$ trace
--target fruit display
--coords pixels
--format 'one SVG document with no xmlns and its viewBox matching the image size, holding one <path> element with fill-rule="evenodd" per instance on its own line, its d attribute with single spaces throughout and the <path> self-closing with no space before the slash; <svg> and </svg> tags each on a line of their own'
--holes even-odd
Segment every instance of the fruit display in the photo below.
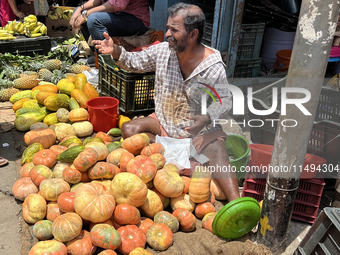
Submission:
<svg viewBox="0 0 340 255">
<path fill-rule="evenodd" d="M 59 7 L 56 7 L 54 8 L 48 12 L 47 17 L 53 20 L 62 19 L 66 20 L 70 20 L 73 14 L 73 10 L 71 9 L 63 10 L 63 9 Z"/>
<path fill-rule="evenodd" d="M 25 17 L 23 22 L 21 21 L 17 21 L 15 20 L 10 22 L 0 30 L 0 38 L 1 40 L 5 40 L 16 39 L 15 35 L 24 35 L 28 37 L 37 37 L 42 36 L 47 34 L 47 29 L 46 25 L 38 21 L 36 16 L 31 14 Z M 6 35 L 5 33 L 7 33 L 7 37 Z"/>
</svg>

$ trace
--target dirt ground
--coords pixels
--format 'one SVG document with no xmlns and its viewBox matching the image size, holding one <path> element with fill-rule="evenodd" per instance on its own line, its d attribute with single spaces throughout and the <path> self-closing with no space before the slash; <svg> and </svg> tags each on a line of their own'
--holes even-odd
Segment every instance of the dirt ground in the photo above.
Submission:
<svg viewBox="0 0 340 255">
<path fill-rule="evenodd" d="M 11 121 L 5 123 L 3 116 L 13 115 L 8 105 L 0 102 L 0 156 L 9 160 L 8 164 L 0 167 L 0 254 L 9 255 L 27 255 L 30 249 L 38 240 L 32 237 L 31 230 L 31 226 L 24 221 L 22 217 L 22 201 L 16 200 L 12 194 L 11 190 L 14 183 L 19 177 L 20 162 L 21 154 L 25 148 L 23 137 L 26 132 L 20 132 L 14 129 Z M 174 244 L 167 250 L 163 252 L 156 252 L 149 247 L 148 250 L 154 254 L 171 255 L 204 255 L 208 254 L 233 255 L 267 255 L 272 254 L 269 249 L 261 245 L 257 245 L 251 241 L 256 241 L 256 235 L 252 232 L 241 238 L 232 242 L 217 236 L 202 228 L 201 220 L 197 220 L 196 230 L 191 233 L 178 232 L 174 234 Z M 287 243 L 291 243 L 300 234 L 302 230 L 308 228 L 308 224 L 295 223 L 291 225 Z M 221 209 L 225 203 L 217 202 L 215 205 L 217 210 Z M 95 254 L 97 254 L 101 251 L 99 248 Z M 295 246 L 290 250 L 295 250 Z M 284 254 L 293 254 L 289 252 Z"/>
</svg>

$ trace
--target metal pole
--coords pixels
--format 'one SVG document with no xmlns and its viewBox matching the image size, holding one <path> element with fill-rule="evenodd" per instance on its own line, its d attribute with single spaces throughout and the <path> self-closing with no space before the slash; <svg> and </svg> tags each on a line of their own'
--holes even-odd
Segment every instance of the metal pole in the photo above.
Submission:
<svg viewBox="0 0 340 255">
<path fill-rule="evenodd" d="M 301 173 L 299 166 L 303 165 L 308 145 L 309 137 L 312 129 L 327 64 L 338 17 L 340 6 L 338 1 L 334 0 L 303 0 L 301 7 L 299 21 L 297 28 L 286 84 L 286 88 L 303 88 L 308 90 L 311 94 L 311 99 L 302 105 L 311 113 L 311 116 L 307 116 L 294 105 L 287 105 L 287 112 L 286 116 L 282 115 L 282 106 L 280 119 L 277 126 L 274 148 L 271 161 L 271 168 L 276 170 L 268 174 L 260 222 L 257 237 L 257 241 L 269 247 L 274 254 L 281 254 L 286 248 L 286 237 L 290 222 L 295 198 L 299 184 Z M 289 93 L 286 98 L 293 99 L 306 97 L 301 93 Z M 294 124 L 297 122 L 296 127 L 286 127 Z M 283 121 L 288 119 L 292 121 Z"/>
</svg>

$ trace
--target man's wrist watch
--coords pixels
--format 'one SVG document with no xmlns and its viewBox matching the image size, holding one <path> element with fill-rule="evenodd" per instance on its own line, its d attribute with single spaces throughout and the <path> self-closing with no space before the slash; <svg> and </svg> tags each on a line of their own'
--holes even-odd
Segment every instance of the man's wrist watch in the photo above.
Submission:
<svg viewBox="0 0 340 255">
<path fill-rule="evenodd" d="M 88 17 L 87 14 L 87 10 L 84 10 L 84 12 L 83 10 L 81 14 L 85 20 L 86 22 Z"/>
</svg>

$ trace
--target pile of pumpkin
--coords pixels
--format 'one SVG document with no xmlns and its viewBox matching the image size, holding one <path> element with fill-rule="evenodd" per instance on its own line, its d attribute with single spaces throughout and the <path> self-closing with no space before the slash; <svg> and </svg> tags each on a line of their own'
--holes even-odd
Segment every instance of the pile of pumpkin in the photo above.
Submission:
<svg viewBox="0 0 340 255">
<path fill-rule="evenodd" d="M 85 75 L 81 73 L 74 76 L 69 76 L 65 79 L 61 79 L 56 85 L 48 82 L 41 82 L 36 86 L 30 90 L 26 90 L 16 93 L 10 97 L 10 101 L 13 105 L 13 109 L 17 115 L 14 123 L 17 130 L 22 131 L 26 131 L 30 130 L 32 125 L 35 125 L 32 127 L 45 127 L 59 123 L 72 123 L 80 119 L 84 120 L 88 120 L 87 104 L 86 106 L 87 101 L 93 98 L 99 97 L 99 95 L 95 88 L 89 83 L 88 83 Z M 69 116 L 69 110 L 71 111 Z"/>
<path fill-rule="evenodd" d="M 56 145 L 57 135 L 52 129 L 46 129 L 35 129 L 26 133 L 24 139 L 27 146 L 22 158 L 20 173 L 21 179 L 17 180 L 13 186 L 12 192 L 15 197 L 23 202 L 23 217 L 27 223 L 32 224 L 33 235 L 40 241 L 31 248 L 29 255 L 46 254 L 47 250 L 51 254 L 93 254 L 97 251 L 101 255 L 115 254 L 115 249 L 123 254 L 152 254 L 145 250 L 146 243 L 156 251 L 164 251 L 173 244 L 173 234 L 179 230 L 186 232 L 195 231 L 196 218 L 203 218 L 202 227 L 212 232 L 212 222 L 216 213 L 214 205 L 215 198 L 225 200 L 225 195 L 211 177 L 209 172 L 205 172 L 203 168 L 196 168 L 191 178 L 180 176 L 178 168 L 173 164 L 166 164 L 162 144 L 150 143 L 149 137 L 144 133 L 135 135 L 124 140 L 114 142 L 111 136 L 99 131 L 94 137 L 88 137 L 82 141 L 77 136 L 60 135 L 59 145 Z M 164 210 L 171 204 L 172 213 Z"/>
</svg>

